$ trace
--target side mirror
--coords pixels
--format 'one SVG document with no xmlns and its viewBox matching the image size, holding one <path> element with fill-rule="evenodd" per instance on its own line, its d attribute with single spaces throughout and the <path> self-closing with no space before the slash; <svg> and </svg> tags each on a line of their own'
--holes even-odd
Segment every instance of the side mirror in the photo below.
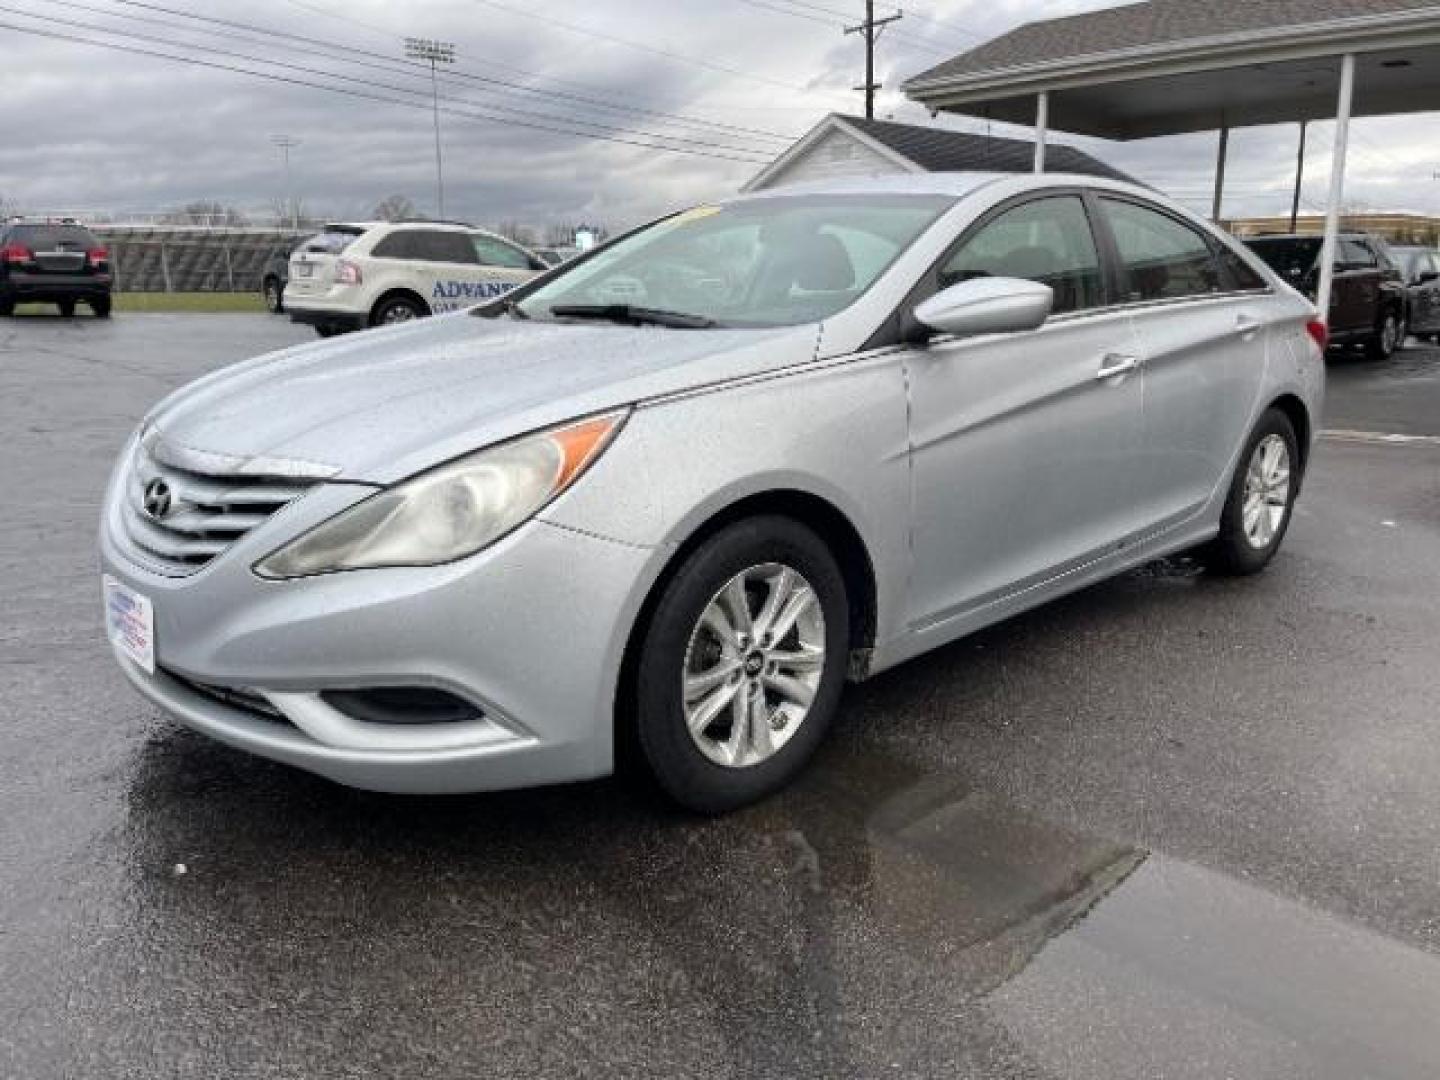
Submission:
<svg viewBox="0 0 1440 1080">
<path fill-rule="evenodd" d="M 1021 332 L 1039 328 L 1051 313 L 1054 295 L 1050 287 L 1030 280 L 1000 277 L 984 277 L 969 280 L 946 288 L 916 306 L 913 316 L 920 324 L 936 332 L 960 335 Z"/>
</svg>

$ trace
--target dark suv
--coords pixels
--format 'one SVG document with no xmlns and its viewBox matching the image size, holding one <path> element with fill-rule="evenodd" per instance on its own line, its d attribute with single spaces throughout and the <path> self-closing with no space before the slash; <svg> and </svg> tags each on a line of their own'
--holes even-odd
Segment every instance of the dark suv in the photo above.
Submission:
<svg viewBox="0 0 1440 1080">
<path fill-rule="evenodd" d="M 91 232 L 69 219 L 58 221 L 27 221 L 22 219 L 0 224 L 0 316 L 12 315 L 16 304 L 34 302 L 57 304 L 63 316 L 72 316 L 79 301 L 88 304 L 97 317 L 108 317 L 111 310 L 111 270 L 108 253 Z"/>
<path fill-rule="evenodd" d="M 1407 300 L 1405 280 L 1383 240 L 1377 237 L 1358 233 L 1343 233 L 1337 238 L 1332 295 L 1327 320 L 1332 344 L 1361 344 L 1373 359 L 1386 359 L 1405 342 Z M 1311 235 L 1278 235 L 1245 239 L 1245 243 L 1287 282 L 1313 300 L 1317 293 L 1322 237 Z"/>
</svg>

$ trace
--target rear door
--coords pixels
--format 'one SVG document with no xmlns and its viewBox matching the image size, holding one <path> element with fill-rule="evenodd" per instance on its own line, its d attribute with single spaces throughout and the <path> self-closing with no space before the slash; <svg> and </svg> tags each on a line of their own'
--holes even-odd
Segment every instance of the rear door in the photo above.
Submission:
<svg viewBox="0 0 1440 1080">
<path fill-rule="evenodd" d="M 1431 252 L 1421 252 L 1415 258 L 1412 269 L 1413 277 L 1412 295 L 1414 299 L 1414 322 L 1411 329 L 1423 333 L 1440 333 L 1440 260 Z"/>
<path fill-rule="evenodd" d="M 1134 494 L 1141 519 L 1149 530 L 1162 531 L 1183 521 L 1204 506 L 1228 471 L 1230 461 L 1243 438 L 1264 376 L 1272 294 L 1268 284 L 1236 258 L 1222 262 L 1220 245 L 1188 220 L 1143 200 L 1106 194 L 1098 198 L 1124 277 L 1122 289 L 1144 355 L 1142 449 Z"/>
<path fill-rule="evenodd" d="M 1348 332 L 1360 332 L 1378 325 L 1381 277 L 1381 269 L 1376 255 L 1364 244 L 1352 239 L 1341 237 L 1338 242 L 1336 265 L 1330 316 L 1332 329 Z"/>
<path fill-rule="evenodd" d="M 357 226 L 327 225 L 324 231 L 302 243 L 291 255 L 288 266 L 287 303 L 310 296 L 324 296 L 335 282 L 336 266 L 343 254 L 356 239 L 363 234 L 364 229 Z"/>
<path fill-rule="evenodd" d="M 25 249 L 30 258 L 16 261 L 17 267 L 33 279 L 62 278 L 66 279 L 87 278 L 102 271 L 102 249 L 97 239 L 87 230 L 77 225 L 55 224 L 20 224 L 13 227 L 9 245 Z"/>
</svg>

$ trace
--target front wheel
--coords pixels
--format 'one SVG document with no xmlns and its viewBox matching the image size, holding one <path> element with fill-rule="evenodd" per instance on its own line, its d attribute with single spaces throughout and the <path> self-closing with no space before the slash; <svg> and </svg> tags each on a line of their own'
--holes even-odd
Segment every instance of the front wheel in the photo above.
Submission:
<svg viewBox="0 0 1440 1080">
<path fill-rule="evenodd" d="M 372 325 L 377 326 L 412 320 L 423 317 L 428 314 L 417 300 L 404 296 L 395 296 L 382 301 L 376 308 L 372 316 Z"/>
<path fill-rule="evenodd" d="M 62 317 L 69 318 L 74 316 L 76 308 L 76 302 L 72 300 L 67 301 L 58 301 L 57 306 Z"/>
<path fill-rule="evenodd" d="M 1250 436 L 1229 490 L 1217 537 L 1198 552 L 1201 562 L 1214 572 L 1236 576 L 1258 573 L 1271 561 L 1287 531 L 1300 481 L 1298 441 L 1289 418 L 1278 409 L 1267 410 Z"/>
<path fill-rule="evenodd" d="M 110 317 L 112 308 L 112 302 L 111 297 L 107 296 L 97 297 L 89 302 L 93 315 L 97 318 L 106 319 Z"/>
<path fill-rule="evenodd" d="M 740 521 L 716 533 L 690 554 L 666 585 L 644 634 L 636 669 L 635 722 L 641 755 L 661 787 L 677 802 L 701 813 L 720 813 L 754 802 L 783 787 L 807 763 L 828 730 L 843 687 L 849 642 L 848 605 L 844 580 L 832 553 L 814 532 L 790 518 L 767 516 Z"/>
</svg>

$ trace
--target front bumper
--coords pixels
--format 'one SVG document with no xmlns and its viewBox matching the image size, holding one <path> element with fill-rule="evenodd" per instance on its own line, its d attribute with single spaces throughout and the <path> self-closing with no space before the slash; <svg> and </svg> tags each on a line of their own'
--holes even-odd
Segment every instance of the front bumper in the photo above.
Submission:
<svg viewBox="0 0 1440 1080">
<path fill-rule="evenodd" d="M 284 582 L 262 581 L 248 568 L 284 540 L 369 493 L 370 488 L 325 484 L 247 535 L 201 570 L 181 578 L 145 570 L 130 553 L 112 491 L 101 536 L 102 569 L 153 601 L 157 671 L 152 675 L 116 654 L 126 675 L 141 692 L 184 724 L 232 746 L 369 790 L 428 793 L 492 790 L 604 776 L 613 768 L 613 705 L 620 662 L 654 552 L 534 520 L 483 553 L 447 567 L 354 571 Z M 360 723 L 324 713 L 321 691 L 419 685 L 445 690 L 478 707 L 484 720 L 446 728 Z M 258 694 L 285 715 L 276 719 L 200 692 L 195 683 Z"/>
</svg>

